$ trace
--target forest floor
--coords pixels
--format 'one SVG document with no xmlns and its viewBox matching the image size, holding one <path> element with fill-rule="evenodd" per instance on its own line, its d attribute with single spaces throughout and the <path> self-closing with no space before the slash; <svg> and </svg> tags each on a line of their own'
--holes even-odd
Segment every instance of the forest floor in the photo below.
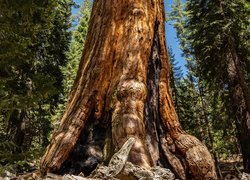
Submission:
<svg viewBox="0 0 250 180">
<path fill-rule="evenodd" d="M 222 178 L 218 178 L 220 179 L 227 180 L 250 180 L 250 175 L 249 175 L 242 173 L 243 168 L 242 163 L 242 161 L 237 158 L 232 158 L 230 159 L 222 160 L 219 162 L 219 166 L 221 173 Z M 40 179 L 39 176 L 40 176 L 38 171 L 35 171 L 35 172 L 19 174 L 19 175 L 10 174 L 5 177 L 0 177 L 0 179 L 6 180 L 19 179 Z M 81 174 L 78 176 L 74 176 L 67 174 L 63 176 L 61 176 L 49 173 L 45 179 L 51 179 L 49 180 L 56 179 L 65 179 L 70 180 L 72 179 L 85 180 L 90 178 L 84 178 L 83 174 Z"/>
<path fill-rule="evenodd" d="M 223 177 L 222 179 L 230 180 L 233 179 L 241 179 L 242 177 L 242 169 L 243 171 L 242 161 L 230 159 L 231 160 L 222 160 L 219 162 L 219 166 L 221 173 L 222 177 Z"/>
</svg>

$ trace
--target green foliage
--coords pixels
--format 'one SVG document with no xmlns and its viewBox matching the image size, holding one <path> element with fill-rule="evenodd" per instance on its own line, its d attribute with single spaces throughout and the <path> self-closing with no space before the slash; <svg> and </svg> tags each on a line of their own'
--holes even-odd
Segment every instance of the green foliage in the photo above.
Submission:
<svg viewBox="0 0 250 180">
<path fill-rule="evenodd" d="M 39 159 L 41 152 L 37 151 L 39 150 L 41 151 L 41 150 L 37 148 L 35 149 L 30 148 L 29 152 L 15 153 L 12 152 L 16 152 L 19 147 L 17 147 L 14 143 L 10 141 L 10 142 L 5 141 L 0 144 L 0 176 L 6 172 L 4 171 L 13 172 L 11 173 L 21 172 L 25 172 L 29 171 L 33 168 L 34 168 L 37 162 L 36 163 L 35 159 Z"/>
<path fill-rule="evenodd" d="M 182 114 L 178 111 L 180 111 L 178 104 L 179 101 L 178 100 L 181 94 L 180 94 L 179 90 L 178 86 L 179 87 L 181 83 L 181 79 L 183 78 L 183 74 L 181 68 L 181 66 L 178 66 L 178 63 L 176 59 L 175 60 L 175 55 L 173 54 L 173 50 L 170 48 L 168 48 L 170 64 L 170 83 L 172 90 L 172 95 L 178 116 L 179 116 Z"/>
<path fill-rule="evenodd" d="M 60 119 L 64 111 L 67 99 L 74 82 L 77 72 L 79 64 L 81 59 L 82 53 L 84 46 L 88 30 L 88 26 L 90 18 L 92 6 L 92 1 L 90 0 L 84 0 L 79 12 L 76 16 L 76 28 L 72 30 L 73 37 L 70 44 L 69 50 L 66 55 L 67 55 L 67 61 L 68 59 L 66 66 L 62 66 L 61 70 L 62 70 L 64 77 L 63 83 L 64 89 L 64 96 L 61 97 L 62 101 L 62 102 L 57 110 L 57 112 L 53 118 L 55 121 Z"/>
<path fill-rule="evenodd" d="M 77 16 L 78 21 L 76 29 L 73 32 L 73 38 L 70 45 L 70 48 L 67 54 L 68 63 L 67 64 L 63 69 L 64 77 L 65 75 L 64 84 L 66 94 L 69 93 L 74 81 L 82 55 L 82 51 L 84 47 L 85 42 L 88 30 L 88 25 L 90 18 L 92 3 L 90 0 L 84 0 L 84 1 L 81 7 L 80 11 Z"/>
<path fill-rule="evenodd" d="M 245 1 L 223 1 L 222 7 L 220 4 L 221 1 L 211 1 L 189 0 L 186 4 L 182 4 L 180 0 L 175 0 L 172 10 L 167 16 L 170 23 L 176 28 L 177 34 L 183 54 L 187 61 L 188 75 L 178 82 L 176 87 L 178 94 L 178 98 L 174 98 L 177 111 L 181 122 L 185 130 L 204 141 L 211 150 L 224 157 L 238 152 L 236 142 L 235 127 L 230 104 L 231 104 L 228 93 L 227 60 L 225 54 L 225 49 L 227 46 L 229 36 L 233 36 L 237 42 L 237 47 L 245 75 L 249 77 L 249 62 L 246 58 L 249 52 L 249 42 L 247 36 L 249 36 L 249 19 L 247 15 L 248 9 Z M 209 131 L 212 135 L 212 138 L 209 138 Z"/>
<path fill-rule="evenodd" d="M 48 143 L 48 136 L 52 128 L 52 124 L 50 119 L 56 108 L 63 90 L 63 74 L 59 66 L 64 66 L 67 62 L 66 53 L 69 47 L 69 43 L 71 35 L 69 29 L 71 25 L 70 21 L 71 7 L 74 3 L 70 0 L 52 0 L 48 1 L 30 0 L 0 0 L 0 63 L 0 121 L 3 126 L 0 132 L 1 141 L 1 154 L 6 156 L 6 158 L 1 157 L 0 165 L 17 164 L 20 166 L 22 161 L 32 160 L 37 153 L 42 151 Z M 6 146 L 2 146 L 7 143 L 14 144 L 13 150 L 5 149 Z M 18 157 L 14 159 L 14 153 Z M 11 155 L 5 154 L 10 153 Z"/>
<path fill-rule="evenodd" d="M 35 166 L 42 153 L 49 142 L 50 133 L 53 128 L 53 119 L 59 119 L 62 113 L 69 92 L 73 84 L 81 57 L 82 51 L 87 33 L 91 10 L 92 2 L 89 0 L 85 0 L 76 19 L 76 29 L 72 28 L 71 21 L 71 7 L 77 5 L 71 0 L 53 0 L 49 1 L 27 0 L 29 1 L 17 0 L 12 1 L 6 0 L 0 0 L 0 22 L 1 26 L 0 33 L 0 95 L 1 100 L 0 105 L 0 137 L 1 141 L 0 148 L 0 167 L 3 171 L 7 169 L 15 172 L 29 170 L 29 166 Z"/>
<path fill-rule="evenodd" d="M 197 63 L 197 70 L 201 77 L 206 80 L 207 84 L 210 86 L 223 88 L 227 82 L 228 77 L 227 72 L 228 58 L 226 58 L 227 49 L 231 40 L 236 44 L 237 52 L 240 58 L 241 64 L 245 66 L 244 70 L 249 72 L 249 55 L 249 38 L 246 37 L 249 36 L 249 19 L 248 14 L 250 10 L 245 7 L 246 1 L 244 0 L 237 0 L 215 1 L 208 1 L 205 3 L 202 1 L 196 0 L 192 0 L 187 3 L 186 10 L 191 15 L 187 18 L 185 26 L 191 33 L 188 35 L 191 40 L 190 45 L 192 52 L 195 55 Z"/>
</svg>

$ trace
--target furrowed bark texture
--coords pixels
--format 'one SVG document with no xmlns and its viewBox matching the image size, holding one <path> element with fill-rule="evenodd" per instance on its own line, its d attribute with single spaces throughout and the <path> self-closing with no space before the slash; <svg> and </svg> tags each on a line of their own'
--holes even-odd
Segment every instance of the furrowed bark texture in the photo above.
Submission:
<svg viewBox="0 0 250 180">
<path fill-rule="evenodd" d="M 198 139 L 185 133 L 181 128 L 173 105 L 170 87 L 168 58 L 165 41 L 164 18 L 164 5 L 163 0 L 129 0 L 125 1 L 111 0 L 95 0 L 93 7 L 88 36 L 79 69 L 64 116 L 58 129 L 54 134 L 51 142 L 41 162 L 41 168 L 44 172 L 55 171 L 71 166 L 74 161 L 70 161 L 77 147 L 83 146 L 79 139 L 87 139 L 83 151 L 87 151 L 84 156 L 84 166 L 90 166 L 104 161 L 108 161 L 112 153 L 119 150 L 129 137 L 135 138 L 135 143 L 132 148 L 128 158 L 130 162 L 141 167 L 148 168 L 159 165 L 164 167 L 171 168 L 180 179 L 216 179 L 215 169 L 212 158 L 207 149 Z M 100 134 L 101 128 L 108 133 Z M 96 161 L 90 161 L 87 157 L 90 157 Z M 98 135 L 94 137 L 90 132 Z M 96 140 L 104 138 L 101 142 Z"/>
</svg>

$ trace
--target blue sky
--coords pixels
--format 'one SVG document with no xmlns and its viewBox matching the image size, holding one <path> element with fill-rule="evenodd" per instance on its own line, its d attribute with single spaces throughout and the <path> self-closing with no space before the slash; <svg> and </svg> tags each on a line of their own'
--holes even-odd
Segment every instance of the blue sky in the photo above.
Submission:
<svg viewBox="0 0 250 180">
<path fill-rule="evenodd" d="M 166 23 L 166 39 L 168 46 L 172 48 L 175 55 L 175 57 L 178 63 L 182 68 L 184 75 L 186 74 L 186 66 L 185 68 L 186 63 L 185 59 L 181 56 L 182 52 L 176 36 L 176 32 L 174 28 L 168 23 Z M 171 8 L 170 7 L 172 3 L 173 5 L 173 0 L 164 0 L 165 6 L 165 11 L 168 12 L 169 12 Z M 84 0 L 74 0 L 76 3 L 80 5 L 83 1 Z M 72 14 L 76 14 L 78 11 L 78 9 L 74 9 L 76 8 L 72 9 Z"/>
<path fill-rule="evenodd" d="M 166 37 L 167 45 L 172 48 L 173 52 L 175 55 L 176 60 L 181 67 L 184 75 L 187 73 L 187 70 L 185 66 L 186 65 L 186 61 L 185 58 L 182 57 L 182 50 L 180 49 L 180 45 L 177 38 L 176 30 L 168 23 L 165 24 L 166 33 Z M 165 12 L 169 12 L 171 9 L 171 5 L 173 4 L 173 0 L 164 0 L 165 8 Z"/>
</svg>

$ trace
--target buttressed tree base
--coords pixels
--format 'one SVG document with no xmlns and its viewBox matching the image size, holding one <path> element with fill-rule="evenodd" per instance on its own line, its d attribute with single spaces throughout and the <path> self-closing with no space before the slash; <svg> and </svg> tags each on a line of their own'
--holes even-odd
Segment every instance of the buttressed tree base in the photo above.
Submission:
<svg viewBox="0 0 250 180">
<path fill-rule="evenodd" d="M 217 179 L 213 160 L 207 148 L 196 138 L 183 131 L 179 123 L 172 100 L 170 86 L 168 56 L 166 48 L 164 25 L 165 21 L 164 4 L 163 0 L 95 0 L 93 6 L 89 29 L 78 72 L 69 99 L 67 106 L 59 127 L 53 135 L 51 142 L 41 162 L 41 168 L 42 172 L 75 173 L 83 172 L 89 175 L 99 163 L 107 164 L 114 153 L 118 151 L 129 138 L 133 137 L 135 141 L 128 156 L 128 161 L 134 165 L 148 169 L 152 167 L 159 166 L 171 169 L 178 179 Z"/>
</svg>

